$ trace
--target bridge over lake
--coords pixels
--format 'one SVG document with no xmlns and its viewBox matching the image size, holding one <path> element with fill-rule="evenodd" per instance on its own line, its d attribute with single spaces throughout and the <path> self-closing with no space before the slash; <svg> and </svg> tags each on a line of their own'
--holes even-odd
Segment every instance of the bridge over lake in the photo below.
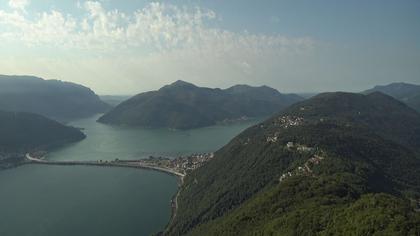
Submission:
<svg viewBox="0 0 420 236">
<path fill-rule="evenodd" d="M 91 166 L 114 167 L 139 168 L 144 169 L 148 169 L 162 172 L 176 176 L 181 178 L 185 177 L 185 174 L 181 173 L 169 168 L 150 165 L 145 163 L 140 160 L 126 160 L 104 161 L 100 160 L 96 161 L 58 161 L 46 160 L 32 157 L 28 152 L 25 156 L 27 164 L 32 164 L 55 165 L 78 165 Z"/>
</svg>

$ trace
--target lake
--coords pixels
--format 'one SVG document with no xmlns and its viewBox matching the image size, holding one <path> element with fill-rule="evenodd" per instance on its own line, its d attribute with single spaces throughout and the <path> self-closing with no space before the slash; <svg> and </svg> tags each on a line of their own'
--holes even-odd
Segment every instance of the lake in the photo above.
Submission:
<svg viewBox="0 0 420 236">
<path fill-rule="evenodd" d="M 149 235 L 163 229 L 168 222 L 171 214 L 170 201 L 177 190 L 177 179 L 170 175 L 149 170 L 111 167 L 63 166 L 26 165 L 18 168 L 0 171 L 0 236 L 43 236 L 92 235 L 110 236 Z M 82 128 L 87 136 L 85 140 L 54 150 L 47 155 L 46 159 L 61 160 L 112 160 L 116 158 L 123 159 L 141 159 L 151 155 L 171 157 L 203 152 L 214 152 L 243 130 L 260 120 L 252 120 L 236 124 L 215 126 L 185 131 L 177 131 L 165 129 L 148 129 L 110 126 L 95 122 L 98 116 L 89 118 L 75 121 L 69 125 Z"/>
</svg>

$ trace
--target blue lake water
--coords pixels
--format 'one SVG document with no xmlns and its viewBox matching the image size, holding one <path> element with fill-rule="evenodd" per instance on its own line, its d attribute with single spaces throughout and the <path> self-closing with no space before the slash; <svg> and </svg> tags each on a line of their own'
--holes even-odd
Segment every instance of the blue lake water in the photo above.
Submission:
<svg viewBox="0 0 420 236">
<path fill-rule="evenodd" d="M 169 175 L 149 170 L 107 167 L 26 165 L 18 168 L 0 171 L 0 236 L 68 236 L 95 235 L 108 236 L 149 235 L 163 229 L 168 222 L 171 213 L 170 200 L 177 190 L 177 179 Z M 150 156 L 174 156 L 202 152 L 212 152 L 221 147 L 243 130 L 259 121 L 255 120 L 229 125 L 223 125 L 185 131 L 176 131 L 165 129 L 149 129 L 109 126 L 95 122 L 98 116 L 75 121 L 69 124 L 81 128 L 88 135 L 85 140 L 54 150 L 47 155 L 47 159 L 62 160 L 111 160 L 116 158 L 123 159 L 138 159 Z"/>
</svg>

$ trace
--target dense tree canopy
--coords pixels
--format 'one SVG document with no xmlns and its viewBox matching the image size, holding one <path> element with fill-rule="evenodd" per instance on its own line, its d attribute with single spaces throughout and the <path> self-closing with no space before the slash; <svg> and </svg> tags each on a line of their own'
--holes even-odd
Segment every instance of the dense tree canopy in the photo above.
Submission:
<svg viewBox="0 0 420 236">
<path fill-rule="evenodd" d="M 243 85 L 237 85 L 224 90 L 199 87 L 183 81 L 178 81 L 170 85 L 165 86 L 157 91 L 142 93 L 120 104 L 112 110 L 100 118 L 99 122 L 114 124 L 153 127 L 163 127 L 179 129 L 186 129 L 213 125 L 217 123 L 235 120 L 245 117 L 261 117 L 271 115 L 293 103 L 303 99 L 296 95 L 281 94 L 276 90 L 265 86 L 259 87 L 254 87 Z"/>
<path fill-rule="evenodd" d="M 391 97 L 378 93 L 367 95 L 344 93 L 326 93 L 296 104 L 264 122 L 248 129 L 238 136 L 216 153 L 214 159 L 206 165 L 187 176 L 179 197 L 179 211 L 166 232 L 170 235 L 190 234 L 195 235 L 346 235 L 350 232 L 363 235 L 385 234 L 396 235 L 415 235 L 419 233 L 420 218 L 419 213 L 414 211 L 417 206 L 410 203 L 420 198 L 420 160 L 419 156 L 420 114 L 409 108 Z"/>
<path fill-rule="evenodd" d="M 109 109 L 109 105 L 101 101 L 97 95 L 93 91 L 86 87 L 77 84 L 55 80 L 44 80 L 40 78 L 29 76 L 10 76 L 0 75 L 0 110 L 8 111 L 25 112 L 40 114 L 46 117 L 62 121 L 67 121 L 71 119 L 84 117 L 99 113 L 105 112 Z"/>
</svg>

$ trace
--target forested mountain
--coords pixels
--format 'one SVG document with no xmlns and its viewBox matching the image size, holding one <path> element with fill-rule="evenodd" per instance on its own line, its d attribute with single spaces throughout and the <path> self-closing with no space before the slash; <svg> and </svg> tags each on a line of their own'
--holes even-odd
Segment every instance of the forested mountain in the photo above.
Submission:
<svg viewBox="0 0 420 236">
<path fill-rule="evenodd" d="M 7 152 L 30 151 L 34 149 L 43 149 L 83 139 L 85 136 L 80 130 L 73 127 L 66 126 L 37 114 L 13 112 L 8 112 L 0 111 L 0 151 Z"/>
<path fill-rule="evenodd" d="M 377 91 L 387 94 L 403 102 L 420 112 L 420 85 L 417 85 L 405 83 L 392 83 L 392 84 L 381 86 L 376 86 L 373 88 L 362 93 L 368 94 Z"/>
<path fill-rule="evenodd" d="M 224 90 L 199 87 L 183 81 L 177 81 L 158 90 L 139 94 L 119 105 L 99 119 L 98 122 L 113 124 L 152 127 L 163 127 L 181 129 L 186 129 L 213 125 L 217 123 L 240 119 L 247 117 L 256 117 L 267 116 L 279 111 L 293 103 L 303 99 L 296 95 L 287 95 L 279 93 L 277 90 L 264 86 L 260 87 L 253 87 L 245 85 L 238 85 Z"/>
<path fill-rule="evenodd" d="M 18 165 L 23 159 L 26 152 L 39 151 L 45 151 L 48 149 L 69 143 L 78 141 L 84 139 L 85 135 L 78 129 L 72 127 L 66 126 L 37 114 L 14 112 L 8 112 L 0 111 L 0 169 L 12 167 Z"/>
<path fill-rule="evenodd" d="M 419 201 L 420 197 L 420 160 L 419 156 L 420 144 L 420 114 L 391 97 L 380 93 L 375 93 L 368 95 L 345 93 L 324 93 L 302 102 L 295 104 L 264 122 L 246 130 L 217 152 L 212 160 L 186 177 L 178 198 L 178 212 L 165 233 L 169 235 L 373 235 L 418 235 L 420 231 Z"/>
<path fill-rule="evenodd" d="M 77 84 L 55 80 L 45 80 L 31 76 L 12 76 L 0 75 L 0 110 L 9 111 L 27 112 L 39 114 L 54 119 L 62 121 L 67 121 L 71 119 L 84 117 L 99 113 L 106 112 L 111 106 L 101 101 L 97 95 L 93 91 L 86 87 Z"/>
</svg>

